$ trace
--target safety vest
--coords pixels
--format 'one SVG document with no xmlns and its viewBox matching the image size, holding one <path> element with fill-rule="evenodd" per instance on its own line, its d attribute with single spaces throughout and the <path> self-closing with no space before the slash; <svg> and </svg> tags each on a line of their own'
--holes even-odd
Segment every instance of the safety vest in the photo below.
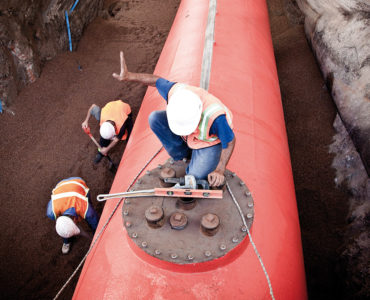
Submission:
<svg viewBox="0 0 370 300">
<path fill-rule="evenodd" d="M 63 214 L 68 208 L 74 207 L 78 216 L 85 219 L 87 211 L 88 211 L 89 203 L 87 196 L 89 189 L 86 184 L 85 181 L 79 178 L 71 178 L 60 181 L 53 190 L 51 198 L 52 202 L 52 208 L 54 215 L 55 219 Z"/>
<path fill-rule="evenodd" d="M 114 121 L 116 125 L 116 135 L 118 135 L 120 131 L 121 128 L 127 119 L 129 114 L 131 113 L 131 109 L 129 105 L 121 100 L 115 100 L 117 101 L 112 101 L 108 103 L 103 107 L 101 111 L 100 122 L 100 126 L 105 122 L 111 120 L 109 121 Z M 127 129 L 124 135 L 123 134 L 122 140 L 125 140 L 127 137 Z"/>
<path fill-rule="evenodd" d="M 219 138 L 215 135 L 210 135 L 209 132 L 212 125 L 215 119 L 219 116 L 224 114 L 231 129 L 233 128 L 232 119 L 233 117 L 231 111 L 217 98 L 209 93 L 205 90 L 201 88 L 182 84 L 176 84 L 169 90 L 168 96 L 169 102 L 174 92 L 179 89 L 184 88 L 189 90 L 196 94 L 201 100 L 203 104 L 203 108 L 201 118 L 198 126 L 196 130 L 191 134 L 182 138 L 187 142 L 187 143 L 190 148 L 195 149 L 199 149 L 212 146 L 217 144 L 221 142 Z"/>
</svg>

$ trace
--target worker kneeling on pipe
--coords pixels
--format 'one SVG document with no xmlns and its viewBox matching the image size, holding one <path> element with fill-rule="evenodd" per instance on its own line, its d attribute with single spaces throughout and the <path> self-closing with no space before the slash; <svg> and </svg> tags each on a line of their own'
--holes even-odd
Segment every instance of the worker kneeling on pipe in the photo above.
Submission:
<svg viewBox="0 0 370 300">
<path fill-rule="evenodd" d="M 103 156 L 106 156 L 111 149 L 121 140 L 125 140 L 129 138 L 133 126 L 131 109 L 130 105 L 120 100 L 108 102 L 101 110 L 96 104 L 92 104 L 87 113 L 86 118 L 82 124 L 84 130 L 88 128 L 88 122 L 91 115 L 93 115 L 100 124 L 100 139 L 99 143 L 101 147 L 96 156 L 93 162 L 96 164 L 100 162 Z"/>
<path fill-rule="evenodd" d="M 56 221 L 56 231 L 63 239 L 62 253 L 67 254 L 70 250 L 71 242 L 73 237 L 78 235 L 84 233 L 76 224 L 80 219 L 85 219 L 93 231 L 95 232 L 98 224 L 99 218 L 91 203 L 89 189 L 83 179 L 79 177 L 70 177 L 59 182 L 53 190 L 50 201 L 48 202 L 46 215 L 51 219 Z"/>
<path fill-rule="evenodd" d="M 159 93 L 168 103 L 166 111 L 156 111 L 152 112 L 149 118 L 150 127 L 160 140 L 171 157 L 175 160 L 180 160 L 191 156 L 191 160 L 187 168 L 187 174 L 193 175 L 198 179 L 208 179 L 211 186 L 219 186 L 223 184 L 225 180 L 224 173 L 228 162 L 232 154 L 235 143 L 235 137 L 232 128 L 232 114 L 224 104 L 217 98 L 201 88 L 179 83 L 169 81 L 152 74 L 133 73 L 128 71 L 122 51 L 120 54 L 121 66 L 121 70 L 120 74 L 113 73 L 113 77 L 121 81 L 133 81 L 156 87 Z"/>
</svg>

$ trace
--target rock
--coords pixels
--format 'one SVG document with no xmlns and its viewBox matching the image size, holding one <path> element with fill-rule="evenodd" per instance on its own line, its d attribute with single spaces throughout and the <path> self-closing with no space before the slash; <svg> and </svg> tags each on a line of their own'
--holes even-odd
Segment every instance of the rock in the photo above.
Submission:
<svg viewBox="0 0 370 300">
<path fill-rule="evenodd" d="M 342 256 L 346 262 L 346 278 L 344 278 L 349 288 L 357 293 L 353 295 L 354 299 L 364 299 L 370 297 L 370 224 L 368 221 L 370 218 L 370 180 L 364 168 L 359 155 L 356 150 L 338 114 L 333 125 L 337 132 L 334 137 L 334 141 L 330 146 L 330 152 L 336 154 L 332 165 L 336 170 L 336 185 L 346 185 L 350 193 L 349 202 L 348 225 L 344 234 L 345 238 L 343 249 Z M 338 205 L 343 205 L 339 202 Z"/>
<path fill-rule="evenodd" d="M 335 0 L 331 1 L 319 0 L 297 0 L 298 5 L 305 15 L 305 29 L 308 40 L 312 47 L 342 119 L 361 157 L 368 174 L 370 175 L 370 52 L 370 2 L 366 0 Z"/>
</svg>

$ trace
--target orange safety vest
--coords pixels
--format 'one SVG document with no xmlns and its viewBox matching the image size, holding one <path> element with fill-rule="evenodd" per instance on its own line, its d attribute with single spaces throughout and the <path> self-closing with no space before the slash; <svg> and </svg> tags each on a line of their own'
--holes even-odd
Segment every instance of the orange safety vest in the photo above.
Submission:
<svg viewBox="0 0 370 300">
<path fill-rule="evenodd" d="M 89 204 L 87 196 L 89 189 L 86 184 L 84 180 L 77 178 L 73 178 L 71 179 L 63 180 L 57 184 L 55 188 L 53 189 L 51 198 L 52 202 L 52 210 L 54 214 L 55 219 L 63 214 L 68 208 L 74 207 L 78 216 L 85 219 L 88 210 Z"/>
<path fill-rule="evenodd" d="M 118 135 L 120 131 L 121 128 L 127 119 L 129 114 L 131 113 L 131 108 L 129 104 L 125 103 L 121 100 L 115 100 L 117 101 L 112 101 L 108 103 L 103 107 L 101 111 L 100 122 L 100 126 L 105 122 L 111 120 L 109 121 L 114 121 L 116 125 L 116 135 Z M 127 129 L 124 135 L 123 134 L 122 140 L 125 140 L 127 137 Z"/>
<path fill-rule="evenodd" d="M 225 114 L 229 126 L 233 129 L 232 119 L 233 117 L 231 111 L 217 98 L 209 93 L 205 90 L 201 88 L 182 84 L 176 84 L 169 90 L 168 96 L 169 102 L 174 92 L 179 89 L 184 88 L 189 90 L 196 94 L 201 100 L 203 104 L 203 108 L 201 118 L 198 126 L 196 130 L 191 134 L 183 138 L 187 143 L 190 148 L 195 149 L 199 149 L 209 147 L 217 144 L 221 142 L 219 138 L 215 135 L 210 135 L 209 132 L 212 125 L 215 119 L 219 116 Z"/>
</svg>

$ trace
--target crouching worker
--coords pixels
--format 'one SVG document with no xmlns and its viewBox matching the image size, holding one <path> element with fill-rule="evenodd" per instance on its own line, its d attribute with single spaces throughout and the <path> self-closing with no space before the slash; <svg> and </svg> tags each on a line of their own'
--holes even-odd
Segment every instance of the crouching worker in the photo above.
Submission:
<svg viewBox="0 0 370 300">
<path fill-rule="evenodd" d="M 113 73 L 113 77 L 120 81 L 127 82 L 132 81 L 151 86 L 156 87 L 159 93 L 167 102 L 166 110 L 152 112 L 149 118 L 150 127 L 159 139 L 170 156 L 175 160 L 191 157 L 186 173 L 194 176 L 198 179 L 208 179 L 210 186 L 222 186 L 225 181 L 224 172 L 235 147 L 235 136 L 233 130 L 231 111 L 217 98 L 201 88 L 180 83 L 169 81 L 152 74 L 134 73 L 128 71 L 122 51 L 120 54 L 121 68 L 120 74 Z"/>
<path fill-rule="evenodd" d="M 75 224 L 81 219 L 85 219 L 93 231 L 94 233 L 98 225 L 99 217 L 91 205 L 89 189 L 83 179 L 79 177 L 70 177 L 59 182 L 53 190 L 52 192 L 51 199 L 48 203 L 46 213 L 49 218 L 56 221 L 56 231 L 63 239 L 62 253 L 67 254 L 70 250 L 71 242 L 71 238 L 80 234 L 82 230 Z"/>
<path fill-rule="evenodd" d="M 100 141 L 99 143 L 101 147 L 96 156 L 93 162 L 96 164 L 100 162 L 103 156 L 106 156 L 111 149 L 121 140 L 127 140 L 132 130 L 133 125 L 131 109 L 130 105 L 120 100 L 115 100 L 107 103 L 102 109 L 98 106 L 94 104 L 89 108 L 86 118 L 82 124 L 82 128 L 84 129 L 88 128 L 88 122 L 91 115 L 93 115 L 100 124 Z"/>
</svg>

